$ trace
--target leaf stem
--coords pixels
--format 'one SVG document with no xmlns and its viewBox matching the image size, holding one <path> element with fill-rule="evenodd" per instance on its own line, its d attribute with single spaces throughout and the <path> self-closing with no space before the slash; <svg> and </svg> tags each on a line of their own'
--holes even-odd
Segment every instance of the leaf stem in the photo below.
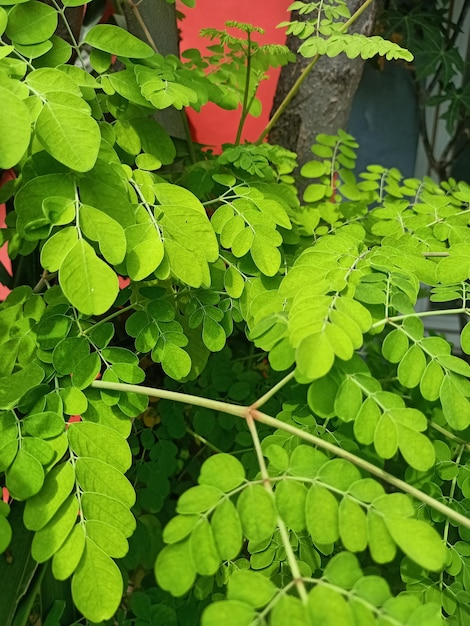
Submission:
<svg viewBox="0 0 470 626">
<path fill-rule="evenodd" d="M 249 31 L 247 33 L 247 51 L 246 74 L 244 93 L 241 115 L 236 137 L 235 142 L 235 146 L 240 145 L 241 137 L 245 121 L 248 114 L 249 108 L 248 103 L 250 83 L 251 65 L 251 35 Z"/>
<path fill-rule="evenodd" d="M 293 578 L 294 583 L 297 589 L 299 595 L 303 603 L 306 604 L 308 600 L 308 596 L 298 564 L 290 542 L 289 534 L 282 518 L 278 515 L 276 520 Z M 252 413 L 253 409 L 248 409 L 245 415 L 245 418 L 252 437 L 261 475 L 263 479 L 263 485 L 274 501 L 274 494 L 271 483 L 269 474 L 266 465 L 254 419 Z"/>
<path fill-rule="evenodd" d="M 178 402 L 182 402 L 211 409 L 229 414 L 245 419 L 249 415 L 256 420 L 275 429 L 283 430 L 352 463 L 358 467 L 408 494 L 439 512 L 450 519 L 470 530 L 470 519 L 445 505 L 423 492 L 359 457 L 333 444 L 292 425 L 283 422 L 250 407 L 242 406 L 183 393 L 143 386 L 96 380 L 91 383 L 91 387 L 126 392 L 131 392 L 158 398 L 166 399 Z"/>
<path fill-rule="evenodd" d="M 251 405 L 251 409 L 257 409 L 263 405 L 269 400 L 283 387 L 294 378 L 295 374 L 295 370 L 293 370 L 267 392 L 257 400 Z"/>
<path fill-rule="evenodd" d="M 133 0 L 125 0 L 130 9 L 133 13 L 146 38 L 148 43 L 157 55 L 159 53 L 157 46 L 148 29 L 142 17 L 138 8 L 140 2 L 134 3 Z"/>
<path fill-rule="evenodd" d="M 166 399 L 173 401 L 185 403 L 210 409 L 230 414 L 244 419 L 247 407 L 201 397 L 183 393 L 143 386 L 99 380 L 92 381 L 91 387 L 124 392 L 130 392 L 157 398 Z"/>
<path fill-rule="evenodd" d="M 257 146 L 261 143 L 273 128 L 285 111 L 290 103 L 296 95 L 305 80 L 320 58 L 320 55 L 316 54 L 305 68 L 289 91 L 269 122 L 255 143 Z M 347 21 L 343 23 L 339 29 L 339 33 L 344 33 L 375 0 L 366 0 Z"/>
<path fill-rule="evenodd" d="M 371 325 L 370 330 L 381 326 L 386 323 L 398 322 L 413 317 L 419 318 L 446 315 L 469 314 L 468 308 L 462 307 L 458 309 L 452 309 L 433 311 L 418 312 L 414 312 L 409 314 L 399 315 L 391 317 L 384 318 L 378 321 Z"/>
<path fill-rule="evenodd" d="M 272 427 L 285 431 L 329 452 L 352 463 L 362 469 L 406 493 L 441 513 L 450 519 L 465 527 L 470 529 L 470 519 L 438 501 L 425 493 L 363 459 L 331 443 L 291 425 L 271 417 L 256 410 L 253 410 L 253 417 L 258 421 Z"/>
</svg>

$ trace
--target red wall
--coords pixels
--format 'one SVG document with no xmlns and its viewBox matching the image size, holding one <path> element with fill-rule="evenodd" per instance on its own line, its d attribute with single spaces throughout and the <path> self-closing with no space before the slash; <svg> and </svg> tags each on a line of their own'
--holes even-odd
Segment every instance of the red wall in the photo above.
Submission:
<svg viewBox="0 0 470 626">
<path fill-rule="evenodd" d="M 196 9 L 190 9 L 181 4 L 177 7 L 186 15 L 180 25 L 182 37 L 181 51 L 191 48 L 202 49 L 213 42 L 199 37 L 200 29 L 207 27 L 223 29 L 226 21 L 233 20 L 262 27 L 265 31 L 265 36 L 253 36 L 262 43 L 285 43 L 285 29 L 276 29 L 277 24 L 288 19 L 287 9 L 292 2 L 285 0 L 196 0 Z M 189 117 L 194 128 L 197 141 L 217 147 L 224 143 L 234 142 L 241 111 L 224 111 L 209 102 L 199 113 L 189 110 Z M 258 94 L 263 104 L 263 111 L 260 117 L 247 119 L 242 140 L 254 141 L 258 138 L 268 121 L 280 69 L 271 70 L 269 80 L 262 81 Z"/>
</svg>

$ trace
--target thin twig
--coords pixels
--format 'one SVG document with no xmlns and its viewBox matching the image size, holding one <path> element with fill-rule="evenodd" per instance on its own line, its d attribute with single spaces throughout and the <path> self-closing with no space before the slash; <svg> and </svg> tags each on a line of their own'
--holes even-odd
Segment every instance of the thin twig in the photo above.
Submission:
<svg viewBox="0 0 470 626">
<path fill-rule="evenodd" d="M 295 370 L 294 370 L 288 374 L 268 391 L 251 405 L 251 409 L 258 409 L 274 396 L 278 391 L 294 378 L 295 374 Z"/>
<path fill-rule="evenodd" d="M 133 13 L 143 32 L 149 44 L 156 54 L 159 54 L 158 49 L 155 42 L 150 33 L 142 17 L 138 8 L 140 2 L 133 3 L 133 0 L 125 0 L 127 4 Z"/>
<path fill-rule="evenodd" d="M 280 533 L 283 544 L 296 588 L 303 603 L 306 604 L 308 600 L 308 596 L 298 564 L 290 542 L 290 537 L 283 519 L 278 515 L 276 520 Z M 248 409 L 245 414 L 245 418 L 252 437 L 261 475 L 263 479 L 263 485 L 274 501 L 274 494 L 271 483 L 269 474 L 267 469 L 258 434 L 252 413 L 253 409 Z"/>
</svg>

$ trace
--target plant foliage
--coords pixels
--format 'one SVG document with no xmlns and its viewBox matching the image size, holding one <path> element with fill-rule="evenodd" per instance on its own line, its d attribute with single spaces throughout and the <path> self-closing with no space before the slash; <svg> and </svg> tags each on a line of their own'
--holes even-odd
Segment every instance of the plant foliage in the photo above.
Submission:
<svg viewBox="0 0 470 626">
<path fill-rule="evenodd" d="M 468 315 L 470 187 L 462 182 L 403 179 L 399 171 L 374 165 L 355 176 L 356 141 L 345 132 L 320 136 L 300 174 L 309 181 L 302 198 L 296 190 L 295 154 L 270 144 L 239 145 L 244 119 L 257 108 L 256 89 L 267 67 L 291 60 L 284 48 L 254 43 L 255 26 L 230 22 L 242 35 L 207 29 L 204 34 L 217 41 L 206 58 L 190 51 L 183 60 L 156 54 L 149 45 L 117 26 L 99 23 L 88 31 L 81 46 L 54 35 L 67 5 L 7 1 L 0 6 L 0 166 L 15 169 L 16 177 L 1 193 L 14 202 L 2 235 L 12 259 L 39 258 L 43 272 L 34 284 L 17 286 L 0 306 L 0 469 L 12 506 L 0 501 L 0 548 L 7 555 L 0 571 L 4 583 L 0 609 L 8 624 L 25 624 L 30 616 L 41 616 L 47 626 L 87 623 L 217 625 L 428 626 L 468 624 L 470 585 L 469 512 L 470 324 L 463 325 L 458 347 L 424 328 L 423 296 L 436 303 L 433 315 Z M 364 40 L 343 32 L 352 19 L 343 1 L 296 3 L 291 7 L 314 15 L 304 27 L 301 53 L 410 59 L 410 53 L 378 38 Z M 208 101 L 242 110 L 238 138 L 218 156 L 182 148 L 153 117 L 156 109 L 200 107 Z M 90 49 L 91 72 L 86 70 L 83 47 Z M 79 63 L 67 64 L 73 51 Z"/>
</svg>

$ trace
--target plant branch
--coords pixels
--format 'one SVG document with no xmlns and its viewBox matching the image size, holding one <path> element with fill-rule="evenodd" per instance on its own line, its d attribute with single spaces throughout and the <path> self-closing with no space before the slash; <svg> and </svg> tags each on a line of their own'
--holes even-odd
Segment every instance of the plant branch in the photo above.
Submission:
<svg viewBox="0 0 470 626">
<path fill-rule="evenodd" d="M 247 52 L 246 75 L 243 100 L 242 109 L 240 120 L 235 141 L 235 145 L 238 146 L 240 143 L 242 133 L 245 121 L 248 114 L 249 108 L 248 103 L 250 82 L 251 66 L 251 37 L 250 32 L 247 32 Z"/>
<path fill-rule="evenodd" d="M 310 443 L 352 463 L 362 469 L 406 493 L 441 513 L 448 518 L 465 527 L 470 529 L 470 519 L 448 507 L 425 493 L 363 459 L 331 443 L 291 425 L 281 421 L 255 410 L 252 416 L 258 421 L 274 428 L 283 430 L 293 435 L 301 438 Z"/>
<path fill-rule="evenodd" d="M 278 514 L 277 519 L 277 523 L 293 578 L 296 587 L 299 595 L 304 604 L 307 604 L 308 597 L 301 573 L 291 545 L 288 531 L 282 518 Z M 274 494 L 265 461 L 255 423 L 252 414 L 252 409 L 248 409 L 245 415 L 245 418 L 252 437 L 261 475 L 263 479 L 263 485 L 274 501 Z"/>
<path fill-rule="evenodd" d="M 92 382 L 91 386 L 95 388 L 104 389 L 115 391 L 135 393 L 151 397 L 169 400 L 199 406 L 233 415 L 244 419 L 247 407 L 232 404 L 207 398 L 203 398 L 189 394 L 178 392 L 131 384 L 111 382 L 100 380 L 96 380 Z"/>
<path fill-rule="evenodd" d="M 388 323 L 402 321 L 406 319 L 411 317 L 415 317 L 419 318 L 446 315 L 452 315 L 467 314 L 468 310 L 464 307 L 457 309 L 451 309 L 435 311 L 415 312 L 411 314 L 397 315 L 398 316 L 388 317 L 378 321 L 371 325 L 370 330 L 381 326 L 385 323 Z"/>
<path fill-rule="evenodd" d="M 275 429 L 283 430 L 352 463 L 358 467 L 408 494 L 444 515 L 458 524 L 470 529 L 470 519 L 455 511 L 423 492 L 359 457 L 333 444 L 294 426 L 278 420 L 255 409 L 183 393 L 130 384 L 96 380 L 90 385 L 94 388 L 136 393 L 153 397 L 191 404 L 226 413 L 242 418 L 247 420 L 247 412 L 254 419 Z"/>
<path fill-rule="evenodd" d="M 302 72 L 292 87 L 289 91 L 269 122 L 255 143 L 257 146 L 264 140 L 283 114 L 292 100 L 296 95 L 305 80 L 320 59 L 320 55 L 316 54 Z M 343 33 L 351 26 L 374 1 L 375 0 L 365 0 L 365 1 L 348 20 L 341 25 L 338 32 Z"/>
<path fill-rule="evenodd" d="M 251 405 L 251 409 L 258 409 L 274 396 L 278 391 L 294 378 L 295 374 L 295 370 L 294 370 L 288 374 L 268 391 Z"/>
<path fill-rule="evenodd" d="M 148 29 L 142 17 L 138 8 L 139 2 L 136 3 L 131 0 L 125 0 L 127 4 L 133 13 L 147 40 L 147 41 L 156 54 L 160 53 L 159 52 L 155 42 Z"/>
</svg>

